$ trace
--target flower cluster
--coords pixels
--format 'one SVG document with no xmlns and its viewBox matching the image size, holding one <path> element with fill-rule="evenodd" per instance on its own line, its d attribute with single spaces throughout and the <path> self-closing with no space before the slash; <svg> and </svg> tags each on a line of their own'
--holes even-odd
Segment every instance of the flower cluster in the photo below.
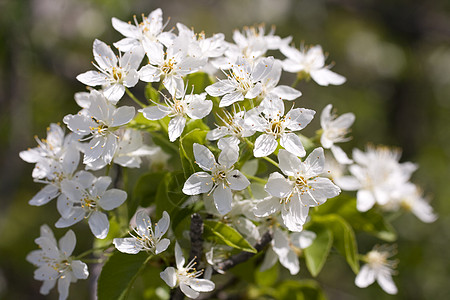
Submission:
<svg viewBox="0 0 450 300">
<path fill-rule="evenodd" d="M 65 115 L 63 121 L 70 133 L 66 134 L 60 124 L 50 124 L 46 139 L 37 139 L 38 147 L 20 152 L 20 158 L 35 165 L 32 176 L 35 181 L 45 185 L 30 201 L 30 205 L 43 205 L 56 198 L 59 218 L 54 227 L 65 228 L 82 221 L 86 222 L 95 238 L 104 240 L 104 246 L 132 255 L 144 252 L 150 256 L 168 257 L 173 243 L 176 268 L 168 266 L 159 275 L 170 288 L 179 288 L 189 299 L 216 289 L 209 273 L 197 269 L 196 263 L 204 264 L 203 257 L 194 257 L 186 266 L 179 241 L 186 239 L 177 226 L 183 223 L 192 212 L 205 212 L 205 261 L 220 274 L 226 272 L 220 267 L 230 257 L 232 248 L 256 252 L 251 244 L 260 242 L 268 231 L 270 238 L 261 270 L 269 269 L 278 261 L 294 275 L 300 271 L 299 257 L 309 253 L 307 248 L 319 240 L 324 245 L 323 231 L 332 234 L 333 221 L 347 222 L 334 214 L 328 220 L 319 212 L 327 201 L 340 195 L 342 190 L 357 190 L 357 210 L 364 212 L 377 205 L 390 212 L 406 207 L 427 223 L 437 218 L 419 190 L 409 179 L 417 166 L 411 163 L 399 163 L 399 151 L 369 147 L 366 153 L 355 148 L 352 159 L 337 144 L 350 140 L 349 133 L 355 118 L 354 114 L 333 115 L 331 103 L 323 109 L 320 119 L 321 129 L 311 138 L 298 133 L 309 125 L 316 114 L 315 110 L 299 107 L 293 101 L 303 94 L 296 87 L 280 84 L 284 71 L 297 74 L 297 80 L 312 78 L 320 86 L 344 84 L 346 78 L 332 71 L 320 46 L 298 49 L 291 45 L 291 37 L 281 38 L 273 30 L 267 33 L 264 26 L 246 28 L 233 34 L 233 42 L 226 42 L 223 33 L 207 36 L 179 23 L 168 31 L 160 8 L 139 19 L 127 23 L 113 17 L 112 26 L 125 37 L 111 46 L 99 40 L 93 41 L 94 68 L 77 76 L 78 80 L 89 87 L 89 92 L 76 93 L 75 100 L 81 109 L 77 113 Z M 57 243 L 49 227 L 44 225 L 36 242 L 42 248 L 28 255 L 28 260 L 38 266 L 35 279 L 45 281 L 40 293 L 47 294 L 57 281 L 60 299 L 67 299 L 69 283 L 88 276 L 87 265 L 71 256 L 76 238 L 71 230 Z M 356 279 L 356 286 L 365 287 L 377 279 L 387 293 L 396 293 L 385 253 L 374 249 L 363 259 L 367 262 Z M 121 168 L 139 168 L 143 170 L 136 186 L 130 201 L 128 179 Z M 145 85 L 146 101 L 141 101 L 130 89 L 141 83 Z M 334 175 L 329 167 L 334 158 L 342 173 L 348 168 L 351 175 Z M 152 225 L 150 213 L 163 214 L 158 223 Z M 126 94 L 136 105 L 119 105 Z M 127 201 L 128 209 L 138 209 L 133 218 L 128 218 L 135 212 L 120 207 Z M 267 54 L 278 51 L 283 60 Z M 110 232 L 110 222 L 119 229 Z M 348 222 L 342 227 L 352 230 Z M 328 150 L 335 158 L 325 156 Z"/>
</svg>

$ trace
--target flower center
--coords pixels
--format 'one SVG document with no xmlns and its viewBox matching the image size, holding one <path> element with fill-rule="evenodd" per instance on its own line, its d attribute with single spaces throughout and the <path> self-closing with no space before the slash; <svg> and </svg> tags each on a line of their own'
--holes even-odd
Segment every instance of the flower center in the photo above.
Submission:
<svg viewBox="0 0 450 300">
<path fill-rule="evenodd" d="M 124 77 L 124 73 L 122 69 L 123 68 L 113 67 L 112 70 L 112 76 L 115 81 L 120 82 L 122 81 Z"/>
<path fill-rule="evenodd" d="M 173 58 L 169 58 L 171 59 L 166 60 L 162 66 L 161 69 L 161 71 L 167 75 L 171 74 L 173 72 L 176 62 Z"/>
<path fill-rule="evenodd" d="M 273 135 L 277 140 L 284 132 L 284 124 L 283 120 L 274 119 L 270 121 L 269 127 L 266 131 L 267 133 Z"/>
</svg>

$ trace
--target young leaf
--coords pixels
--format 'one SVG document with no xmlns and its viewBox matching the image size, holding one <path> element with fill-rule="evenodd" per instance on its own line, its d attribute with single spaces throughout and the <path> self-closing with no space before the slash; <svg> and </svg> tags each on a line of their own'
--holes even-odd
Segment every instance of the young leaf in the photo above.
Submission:
<svg viewBox="0 0 450 300">
<path fill-rule="evenodd" d="M 146 85 L 145 91 L 144 93 L 147 100 L 151 100 L 158 103 L 159 101 L 160 103 L 160 95 L 158 91 L 153 87 L 151 82 Z"/>
<path fill-rule="evenodd" d="M 209 74 L 202 72 L 195 72 L 197 73 L 189 74 L 186 78 L 186 84 L 188 87 L 187 92 L 190 93 L 193 85 L 193 93 L 196 94 L 200 94 L 205 92 L 205 88 L 210 85 L 214 83 Z"/>
<path fill-rule="evenodd" d="M 158 186 L 161 181 L 164 177 L 167 172 L 165 171 L 161 171 L 159 172 L 154 172 L 145 174 L 140 177 L 137 182 L 134 188 L 133 193 L 132 201 L 128 202 L 128 212 L 130 217 L 134 214 L 138 206 L 146 207 L 155 202 L 156 195 Z"/>
<path fill-rule="evenodd" d="M 126 298 L 136 278 L 145 267 L 147 262 L 150 260 L 151 256 L 144 252 L 134 255 L 126 254 L 116 251 L 108 260 L 104 265 L 100 274 L 98 281 L 97 294 L 98 300 L 102 300 L 117 299 L 121 300 Z"/>
<path fill-rule="evenodd" d="M 180 172 L 173 172 L 171 173 L 166 173 L 159 183 L 156 194 L 155 198 L 156 210 L 156 215 L 162 215 L 163 211 L 167 211 L 170 215 L 174 215 L 179 210 L 181 205 L 187 197 L 181 190 L 185 181 L 184 173 Z"/>
<path fill-rule="evenodd" d="M 156 121 L 149 120 L 144 117 L 142 113 L 138 113 L 134 119 L 128 124 L 128 127 L 138 130 L 151 132 L 160 130 L 161 128 L 160 124 Z"/>
<path fill-rule="evenodd" d="M 308 227 L 308 230 L 315 232 L 317 236 L 312 245 L 305 249 L 304 250 L 306 264 L 308 269 L 313 277 L 315 277 L 319 274 L 325 263 L 331 249 L 333 242 L 333 235 L 331 231 L 325 227 L 317 224 L 313 224 L 312 226 Z"/>
<path fill-rule="evenodd" d="M 196 128 L 180 138 L 180 143 L 179 148 L 180 156 L 184 172 L 186 177 L 191 175 L 191 174 L 195 173 L 195 169 L 194 164 L 195 160 L 193 150 L 193 143 L 205 144 L 205 140 L 207 131 Z"/>
<path fill-rule="evenodd" d="M 217 239 L 222 243 L 234 248 L 242 250 L 247 252 L 256 253 L 256 249 L 246 240 L 242 236 L 240 233 L 233 228 L 221 222 L 207 220 L 204 221 L 205 231 L 205 238 L 208 239 L 211 235 Z"/>
<path fill-rule="evenodd" d="M 345 257 L 347 262 L 351 268 L 355 273 L 359 273 L 359 264 L 357 246 L 354 232 L 352 228 L 343 218 L 338 215 L 334 214 L 322 216 L 314 216 L 312 221 L 322 224 L 332 232 L 334 240 L 333 244 L 340 253 Z"/>
</svg>

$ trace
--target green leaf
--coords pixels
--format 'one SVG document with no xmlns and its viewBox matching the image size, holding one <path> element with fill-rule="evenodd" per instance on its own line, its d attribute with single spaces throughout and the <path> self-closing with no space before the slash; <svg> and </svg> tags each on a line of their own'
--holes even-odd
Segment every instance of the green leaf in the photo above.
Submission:
<svg viewBox="0 0 450 300">
<path fill-rule="evenodd" d="M 321 288 L 317 282 L 313 280 L 304 280 L 296 281 L 292 280 L 288 280 L 283 282 L 277 286 L 277 291 L 274 296 L 276 299 L 283 300 L 292 300 L 294 299 L 301 300 L 305 299 L 310 300 L 325 300 L 326 298 Z"/>
<path fill-rule="evenodd" d="M 343 218 L 338 215 L 334 214 L 329 214 L 331 215 L 319 216 L 315 215 L 312 219 L 313 223 L 318 223 L 323 225 L 333 233 L 333 237 L 334 241 L 333 244 L 336 249 L 344 256 L 347 262 L 351 268 L 355 273 L 359 273 L 359 264 L 357 246 L 354 232 L 352 228 Z"/>
<path fill-rule="evenodd" d="M 262 272 L 258 270 L 255 271 L 255 280 L 257 284 L 261 287 L 269 287 L 275 285 L 275 284 L 278 280 L 279 272 L 279 264 L 277 263 L 270 268 Z"/>
<path fill-rule="evenodd" d="M 184 174 L 181 172 L 172 172 L 170 173 L 166 173 L 161 180 L 158 186 L 155 198 L 156 210 L 156 215 L 162 215 L 163 211 L 167 211 L 170 215 L 174 215 L 179 210 L 181 205 L 188 196 L 182 193 L 182 188 L 184 184 L 185 180 Z"/>
<path fill-rule="evenodd" d="M 157 193 L 157 189 L 159 184 L 164 177 L 167 171 L 161 171 L 155 172 L 147 173 L 143 175 L 138 179 L 133 191 L 132 201 L 128 202 L 129 216 L 132 216 L 135 212 L 138 206 L 146 207 L 155 202 L 155 198 Z"/>
<path fill-rule="evenodd" d="M 151 256 L 144 252 L 134 255 L 126 254 L 119 252 L 115 252 L 104 265 L 100 274 L 98 281 L 98 285 L 97 294 L 98 300 L 122 299 L 126 299 L 129 292 L 136 278 L 145 267 L 147 262 L 150 260 Z"/>
<path fill-rule="evenodd" d="M 159 101 L 160 103 L 160 95 L 158 91 L 153 87 L 151 82 L 146 85 L 145 91 L 144 93 L 147 100 L 151 100 L 158 103 Z"/>
<path fill-rule="evenodd" d="M 397 234 L 391 225 L 384 218 L 380 213 L 373 209 L 366 212 L 359 212 L 356 208 L 356 198 L 352 197 L 348 197 L 341 195 L 341 196 L 328 200 L 326 204 L 320 206 L 315 213 L 322 214 L 328 214 L 330 213 L 338 215 L 342 217 L 353 227 L 355 231 L 364 231 L 386 241 L 391 242 L 395 241 L 397 238 Z"/>
<path fill-rule="evenodd" d="M 318 224 L 314 224 L 307 229 L 315 232 L 317 236 L 312 245 L 305 249 L 304 250 L 306 264 L 308 269 L 313 277 L 316 277 L 320 272 L 323 267 L 330 252 L 333 242 L 333 235 L 331 231 L 325 227 Z"/>
<path fill-rule="evenodd" d="M 185 77 L 187 78 L 186 83 L 188 87 L 187 91 L 188 95 L 191 91 L 192 85 L 194 88 L 193 93 L 196 94 L 200 94 L 205 92 L 205 88 L 210 85 L 214 83 L 210 75 L 206 73 L 202 72 L 197 72 L 189 75 Z"/>
<path fill-rule="evenodd" d="M 208 131 L 210 130 L 209 126 L 208 126 L 204 123 L 202 119 L 198 119 L 194 120 L 191 119 L 186 123 L 185 132 L 189 133 L 190 132 L 195 129 L 198 129 Z"/>
<path fill-rule="evenodd" d="M 195 160 L 193 150 L 193 143 L 205 144 L 205 140 L 208 130 L 203 130 L 196 128 L 189 132 L 185 135 L 180 138 L 180 142 L 179 146 L 180 156 L 185 176 L 187 177 L 194 173 L 195 173 L 195 168 L 194 164 Z"/>
<path fill-rule="evenodd" d="M 128 124 L 128 127 L 138 130 L 151 132 L 160 130 L 161 128 L 160 124 L 156 121 L 149 120 L 144 117 L 142 113 L 138 113 L 134 119 Z"/>
<path fill-rule="evenodd" d="M 212 236 L 218 239 L 222 243 L 234 248 L 253 253 L 257 253 L 256 249 L 246 240 L 242 236 L 240 233 L 233 228 L 221 222 L 206 220 L 204 224 L 205 231 L 204 232 L 206 240 Z"/>
</svg>

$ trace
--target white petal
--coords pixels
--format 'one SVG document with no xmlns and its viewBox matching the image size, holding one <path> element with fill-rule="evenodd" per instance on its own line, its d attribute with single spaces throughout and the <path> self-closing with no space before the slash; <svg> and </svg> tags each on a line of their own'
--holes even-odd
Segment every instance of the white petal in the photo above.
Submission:
<svg viewBox="0 0 450 300">
<path fill-rule="evenodd" d="M 67 299 L 69 292 L 69 288 L 71 281 L 71 275 L 67 274 L 66 276 L 63 276 L 58 279 L 58 283 L 57 287 L 59 294 L 59 300 L 63 300 Z"/>
<path fill-rule="evenodd" d="M 207 87 L 206 87 L 205 91 L 210 95 L 214 97 L 221 96 L 230 93 L 235 90 L 235 87 L 225 80 L 221 81 L 219 81 Z"/>
<path fill-rule="evenodd" d="M 58 241 L 60 251 L 62 251 L 67 257 L 71 255 L 75 247 L 76 243 L 76 237 L 73 231 L 71 230 L 70 230 Z"/>
<path fill-rule="evenodd" d="M 53 185 L 47 185 L 38 192 L 29 202 L 29 204 L 35 206 L 39 206 L 43 205 L 47 203 L 51 200 L 57 197 L 60 193 L 59 188 Z"/>
<path fill-rule="evenodd" d="M 61 187 L 62 193 L 66 195 L 69 200 L 73 202 L 78 202 L 82 199 L 84 198 L 85 194 L 84 187 L 77 181 L 64 179 L 61 183 Z"/>
<path fill-rule="evenodd" d="M 375 280 L 375 271 L 368 266 L 369 265 L 364 265 L 360 270 L 358 274 L 355 279 L 355 285 L 361 288 L 364 288 L 372 284 Z"/>
<path fill-rule="evenodd" d="M 336 146 L 332 145 L 334 146 L 331 146 L 331 150 L 334 156 L 338 163 L 343 164 L 352 164 L 353 162 L 353 160 L 349 159 L 346 153 L 340 147 Z"/>
<path fill-rule="evenodd" d="M 55 279 L 51 280 L 45 280 L 40 289 L 40 293 L 43 295 L 48 295 L 48 294 L 52 288 L 53 289 L 56 284 L 57 280 Z"/>
<path fill-rule="evenodd" d="M 93 162 L 101 157 L 104 152 L 106 147 L 105 146 L 107 141 L 107 137 L 101 136 L 97 136 L 99 137 L 94 137 L 89 143 L 85 151 L 85 155 L 83 159 L 83 163 L 86 164 Z"/>
<path fill-rule="evenodd" d="M 186 195 L 196 195 L 209 192 L 212 188 L 214 184 L 212 180 L 212 176 L 210 174 L 203 172 L 199 172 L 192 174 L 186 181 L 182 190 Z"/>
<path fill-rule="evenodd" d="M 294 275 L 298 273 L 300 269 L 299 262 L 298 258 L 294 251 L 291 250 L 287 236 L 280 230 L 276 230 L 274 234 L 274 239 L 273 248 L 274 252 L 278 255 L 280 263 L 286 268 L 290 271 L 291 275 Z"/>
<path fill-rule="evenodd" d="M 67 174 L 73 174 L 77 168 L 79 163 L 80 157 L 80 152 L 75 146 L 68 149 L 67 150 L 64 156 L 62 164 L 64 173 Z"/>
<path fill-rule="evenodd" d="M 304 163 L 305 167 L 305 174 L 308 178 L 316 176 L 322 174 L 324 169 L 325 161 L 323 148 L 319 147 L 313 150 L 308 156 Z"/>
<path fill-rule="evenodd" d="M 108 126 L 115 127 L 123 125 L 124 125 L 128 123 L 134 118 L 135 114 L 135 108 L 130 106 L 122 106 L 117 109 L 114 112 L 111 119 L 112 123 Z"/>
<path fill-rule="evenodd" d="M 177 268 L 177 269 L 181 269 L 183 268 L 185 263 L 185 259 L 183 255 L 182 251 L 178 243 L 179 242 L 176 242 L 175 247 L 175 257 Z"/>
<path fill-rule="evenodd" d="M 87 71 L 87 72 L 80 74 L 76 77 L 76 79 L 86 85 L 91 86 L 104 85 L 109 83 L 108 77 L 104 74 L 100 72 L 96 71 Z"/>
<path fill-rule="evenodd" d="M 240 101 L 244 100 L 244 95 L 239 91 L 235 91 L 224 95 L 219 104 L 219 107 L 225 107 L 230 105 L 238 101 Z"/>
<path fill-rule="evenodd" d="M 112 210 L 118 207 L 124 203 L 127 197 L 127 193 L 125 191 L 117 189 L 110 189 L 104 193 L 102 197 L 98 200 L 98 205 L 99 203 L 100 207 L 107 211 Z"/>
<path fill-rule="evenodd" d="M 148 64 L 144 66 L 138 71 L 139 79 L 145 82 L 157 82 L 160 80 L 160 76 L 161 74 L 160 70 L 153 66 Z"/>
<path fill-rule="evenodd" d="M 117 60 L 116 56 L 109 46 L 103 42 L 97 39 L 96 39 L 93 44 L 93 51 L 94 57 L 101 69 L 106 70 L 111 68 L 117 65 Z"/>
<path fill-rule="evenodd" d="M 102 239 L 106 238 L 107 235 L 109 230 L 109 221 L 107 215 L 102 212 L 94 211 L 90 216 L 88 221 L 90 229 L 96 238 Z"/>
<path fill-rule="evenodd" d="M 151 220 L 145 210 L 139 210 L 136 214 L 135 219 L 137 228 L 139 235 L 144 236 L 149 236 L 150 234 L 149 226 L 151 226 Z"/>
<path fill-rule="evenodd" d="M 262 157 L 267 156 L 274 152 L 278 145 L 278 143 L 275 138 L 271 135 L 267 134 L 261 134 L 256 140 L 254 146 L 254 156 L 257 157 Z"/>
<path fill-rule="evenodd" d="M 168 127 L 169 141 L 173 142 L 179 137 L 180 137 L 185 127 L 186 121 L 186 119 L 182 116 L 176 116 L 170 120 Z"/>
<path fill-rule="evenodd" d="M 191 278 L 188 283 L 191 288 L 196 291 L 201 292 L 209 292 L 214 290 L 215 286 L 214 282 L 211 281 L 211 280 L 196 278 Z"/>
<path fill-rule="evenodd" d="M 372 208 L 375 203 L 375 199 L 372 193 L 373 192 L 371 192 L 367 190 L 359 190 L 357 193 L 357 207 L 358 211 L 363 212 L 364 212 Z"/>
<path fill-rule="evenodd" d="M 248 99 L 253 99 L 260 95 L 263 90 L 263 87 L 261 83 L 257 83 L 254 87 L 249 90 L 248 91 L 245 95 L 244 97 Z"/>
<path fill-rule="evenodd" d="M 303 232 L 296 232 L 290 235 L 290 238 L 293 245 L 301 249 L 304 249 L 309 247 L 313 243 L 317 236 L 314 232 L 306 230 L 301 231 Z"/>
<path fill-rule="evenodd" d="M 166 250 L 170 244 L 170 240 L 166 238 L 163 239 L 159 241 L 156 245 L 155 254 L 158 254 Z"/>
<path fill-rule="evenodd" d="M 273 57 L 270 57 L 262 59 L 254 68 L 252 75 L 254 82 L 261 81 L 265 79 L 270 73 L 272 69 L 272 67 L 274 63 L 274 59 Z"/>
<path fill-rule="evenodd" d="M 280 141 L 280 145 L 286 149 L 286 150 L 295 155 L 301 157 L 305 156 L 306 152 L 300 139 L 295 133 L 286 133 L 281 136 Z"/>
<path fill-rule="evenodd" d="M 258 217 L 266 217 L 280 210 L 281 206 L 279 198 L 275 197 L 268 197 L 263 200 L 259 201 L 256 205 L 253 211 L 254 215 Z"/>
<path fill-rule="evenodd" d="M 286 176 L 294 176 L 301 172 L 302 170 L 301 166 L 302 164 L 301 160 L 295 155 L 283 149 L 279 149 L 278 155 L 279 167 Z"/>
<path fill-rule="evenodd" d="M 393 295 L 397 294 L 398 291 L 397 288 L 394 283 L 390 273 L 388 272 L 379 272 L 377 275 L 377 282 L 386 293 Z"/>
<path fill-rule="evenodd" d="M 286 127 L 292 130 L 296 131 L 300 130 L 304 128 L 311 122 L 314 117 L 315 113 L 315 111 L 313 110 L 301 108 L 297 108 L 289 111 L 286 115 Z"/>
<path fill-rule="evenodd" d="M 267 249 L 263 262 L 261 263 L 260 270 L 261 272 L 269 269 L 277 262 L 278 258 L 277 254 L 273 251 L 272 247 L 271 247 Z"/>
<path fill-rule="evenodd" d="M 76 115 L 72 115 L 70 114 L 65 116 L 63 120 L 69 129 L 75 133 L 82 135 L 85 135 L 90 133 L 92 127 L 96 127 L 96 123 L 90 118 L 86 116 L 78 114 Z"/>
<path fill-rule="evenodd" d="M 270 175 L 267 183 L 265 186 L 265 190 L 272 196 L 280 198 L 285 198 L 289 196 L 289 195 L 292 191 L 292 184 L 285 178 L 280 174 L 276 172 L 275 172 Z"/>
<path fill-rule="evenodd" d="M 186 114 L 192 119 L 201 119 L 205 117 L 211 112 L 213 105 L 212 101 L 210 100 L 202 100 L 197 97 L 192 101 L 191 101 L 187 107 Z"/>
<path fill-rule="evenodd" d="M 157 105 L 155 106 L 149 106 L 143 109 L 139 110 L 144 116 L 146 118 L 150 120 L 158 120 L 163 118 L 168 115 L 171 111 L 169 107 L 161 105 Z"/>
<path fill-rule="evenodd" d="M 215 158 L 212 152 L 206 147 L 197 143 L 193 143 L 193 151 L 196 162 L 199 167 L 206 171 L 210 171 L 215 167 L 216 163 Z"/>
<path fill-rule="evenodd" d="M 137 39 L 139 36 L 139 29 L 135 26 L 128 23 L 120 20 L 114 17 L 112 19 L 112 25 L 114 29 L 115 29 L 123 35 L 127 37 L 132 37 Z"/>
<path fill-rule="evenodd" d="M 55 223 L 55 227 L 58 228 L 65 228 L 73 225 L 74 224 L 79 222 L 84 219 L 85 215 L 84 209 L 80 208 L 73 208 L 71 213 L 69 217 L 67 218 L 61 218 Z"/>
<path fill-rule="evenodd" d="M 122 84 L 118 83 L 114 83 L 104 88 L 103 91 L 104 96 L 113 104 L 116 104 L 123 96 L 125 92 L 125 88 Z"/>
<path fill-rule="evenodd" d="M 229 186 L 232 190 L 236 190 L 239 191 L 244 189 L 248 187 L 250 184 L 249 180 L 238 170 L 233 170 L 227 174 L 227 181 L 228 181 L 230 185 Z"/>
<path fill-rule="evenodd" d="M 342 189 L 344 190 L 353 191 L 357 190 L 362 187 L 361 186 L 360 182 L 355 177 L 351 176 L 341 176 L 343 177 L 334 178 L 334 182 Z"/>
<path fill-rule="evenodd" d="M 317 83 L 322 86 L 328 86 L 329 84 L 336 85 L 340 85 L 344 83 L 345 83 L 346 79 L 345 77 L 334 72 L 333 72 L 326 68 L 323 68 L 318 70 L 314 70 L 310 72 L 311 78 Z"/>
<path fill-rule="evenodd" d="M 270 92 L 272 93 L 276 95 L 276 96 L 285 100 L 293 100 L 301 96 L 302 94 L 301 92 L 291 87 L 283 85 L 281 85 L 276 87 Z"/>
<path fill-rule="evenodd" d="M 290 205 L 286 204 L 282 206 L 281 214 L 285 225 L 291 231 L 299 232 L 303 230 L 303 225 L 306 221 L 307 215 L 308 217 L 309 207 L 303 205 L 299 200 L 296 193 L 294 194 L 289 203 Z"/>
<path fill-rule="evenodd" d="M 225 139 L 221 139 L 218 144 L 218 147 L 222 150 L 218 158 L 218 161 L 220 165 L 224 166 L 228 169 L 230 169 L 237 161 L 239 157 L 239 148 L 236 144 L 232 142 L 235 140 Z"/>
<path fill-rule="evenodd" d="M 112 181 L 111 177 L 107 176 L 102 176 L 98 178 L 97 178 L 94 184 L 93 183 L 93 187 L 95 187 L 95 191 L 97 195 L 103 195 L 106 191 L 108 187 L 112 182 Z M 89 188 L 92 186 L 92 182 L 90 182 L 90 184 L 85 188 Z"/>
<path fill-rule="evenodd" d="M 114 238 L 113 243 L 118 251 L 129 254 L 135 254 L 139 253 L 142 249 L 142 245 L 139 241 L 134 238 Z"/>
<path fill-rule="evenodd" d="M 218 211 L 221 215 L 223 215 L 231 211 L 232 195 L 231 189 L 229 187 L 225 187 L 221 184 L 219 184 L 214 191 L 213 196 L 216 207 Z"/>
<path fill-rule="evenodd" d="M 88 268 L 86 264 L 79 260 L 74 260 L 76 261 L 72 261 L 71 265 L 74 276 L 78 279 L 87 279 L 89 275 Z"/>
<path fill-rule="evenodd" d="M 164 281 L 170 288 L 174 288 L 177 282 L 177 277 L 175 268 L 171 267 L 167 267 L 164 271 L 160 273 L 160 276 Z"/>
<path fill-rule="evenodd" d="M 194 299 L 198 297 L 199 296 L 199 292 L 195 291 L 186 284 L 182 282 L 181 284 L 180 282 L 180 288 L 183 293 L 188 297 Z"/>
<path fill-rule="evenodd" d="M 154 235 L 154 236 L 157 240 L 159 238 L 166 233 L 169 227 L 170 223 L 170 219 L 169 214 L 165 211 L 164 210 L 162 218 L 159 220 L 155 226 Z"/>
</svg>

